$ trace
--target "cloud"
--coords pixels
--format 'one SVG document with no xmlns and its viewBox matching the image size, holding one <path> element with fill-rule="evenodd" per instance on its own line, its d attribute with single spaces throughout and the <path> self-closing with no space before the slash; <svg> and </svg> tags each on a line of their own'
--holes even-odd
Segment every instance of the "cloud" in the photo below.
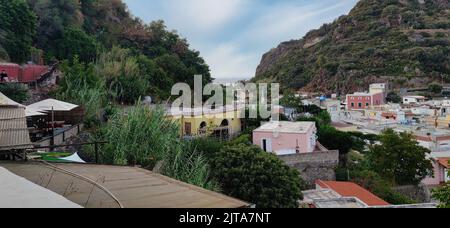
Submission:
<svg viewBox="0 0 450 228">
<path fill-rule="evenodd" d="M 170 17 L 171 17 L 170 21 L 174 24 L 184 28 L 188 28 L 192 31 L 201 32 L 211 32 L 215 30 L 221 29 L 229 23 L 237 19 L 238 16 L 244 8 L 243 7 L 248 0 L 166 0 L 161 4 L 166 10 L 171 12 Z"/>
<path fill-rule="evenodd" d="M 213 73 L 213 77 L 221 79 L 239 79 L 248 78 L 254 75 L 254 69 L 256 69 L 256 65 L 255 56 L 250 53 L 245 53 L 241 52 L 239 46 L 233 43 L 225 43 L 211 49 L 203 54 L 208 63 L 212 68 Z"/>
<path fill-rule="evenodd" d="M 275 47 L 281 42 L 293 39 L 298 39 L 311 29 L 317 28 L 324 23 L 329 23 L 341 15 L 347 13 L 359 0 L 324 0 L 320 1 L 300 0 L 190 0 L 124 0 L 128 5 L 132 13 L 148 22 L 154 20 L 163 19 L 170 29 L 176 29 L 182 36 L 186 37 L 193 48 L 199 50 L 211 68 L 213 77 L 218 78 L 231 78 L 252 77 L 263 54 L 270 49 Z"/>
</svg>

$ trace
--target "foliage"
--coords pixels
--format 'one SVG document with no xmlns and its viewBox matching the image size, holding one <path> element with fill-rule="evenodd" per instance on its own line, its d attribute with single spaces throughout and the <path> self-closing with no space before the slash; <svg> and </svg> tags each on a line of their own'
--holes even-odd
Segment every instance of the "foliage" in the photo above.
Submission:
<svg viewBox="0 0 450 228">
<path fill-rule="evenodd" d="M 280 105 L 291 108 L 295 109 L 298 113 L 303 111 L 302 108 L 302 101 L 300 97 L 295 96 L 295 95 L 291 90 L 287 90 L 289 91 L 284 92 L 283 96 L 280 100 Z"/>
<path fill-rule="evenodd" d="M 428 149 L 421 147 L 411 134 L 405 133 L 396 134 L 392 129 L 387 129 L 380 137 L 380 144 L 370 146 L 370 150 L 367 155 L 368 165 L 370 169 L 379 174 L 382 178 L 393 182 L 400 185 L 417 184 L 428 176 L 433 175 L 433 167 L 431 161 L 426 157 L 430 152 Z"/>
<path fill-rule="evenodd" d="M 383 179 L 380 175 L 373 171 L 368 168 L 367 164 L 367 160 L 364 155 L 362 155 L 357 152 L 351 152 L 348 156 L 347 167 L 339 167 L 336 171 L 336 177 L 338 181 L 350 181 L 355 182 L 384 200 L 389 203 L 397 205 L 411 204 L 415 203 L 413 200 L 393 190 L 394 185 L 390 181 Z"/>
<path fill-rule="evenodd" d="M 439 207 L 440 208 L 450 208 L 450 183 L 446 183 L 446 184 L 438 189 L 434 190 L 432 194 L 434 199 L 440 202 Z"/>
<path fill-rule="evenodd" d="M 87 34 L 82 30 L 78 28 L 71 27 L 64 29 L 63 35 L 61 40 L 57 41 L 57 45 L 56 56 L 59 59 L 72 59 L 77 55 L 82 62 L 91 62 L 95 60 L 97 56 L 99 49 L 99 45 L 95 39 L 95 38 Z"/>
<path fill-rule="evenodd" d="M 379 197 L 383 199 L 387 202 L 395 205 L 399 205 L 412 204 L 416 203 L 411 199 L 399 193 L 394 191 L 391 184 L 387 181 L 383 180 L 378 174 L 372 171 L 365 170 L 358 173 L 352 173 L 352 181 L 359 184 L 365 188 Z"/>
<path fill-rule="evenodd" d="M 114 115 L 103 130 L 105 139 L 110 142 L 103 152 L 104 162 L 108 164 L 125 165 L 141 165 L 147 168 L 151 168 L 155 166 L 157 162 L 163 159 L 165 151 L 176 151 L 179 146 L 179 138 L 178 140 L 179 131 L 178 126 L 173 122 L 167 120 L 163 110 L 152 111 L 142 105 L 138 105 L 130 110 L 126 115 L 120 112 Z"/>
<path fill-rule="evenodd" d="M 344 94 L 359 89 L 365 89 L 367 84 L 373 82 L 373 77 L 390 76 L 394 85 L 406 87 L 399 82 L 403 80 L 412 85 L 414 81 L 409 79 L 413 77 L 424 77 L 429 81 L 441 80 L 441 76 L 448 79 L 450 75 L 450 66 L 446 63 L 450 62 L 450 38 L 441 34 L 437 36 L 431 35 L 438 29 L 449 30 L 450 24 L 448 17 L 448 0 L 438 1 L 428 1 L 424 4 L 420 4 L 416 1 L 386 1 L 360 0 L 349 14 L 306 34 L 303 39 L 284 42 L 274 49 L 265 54 L 257 71 L 254 81 L 279 82 L 284 89 L 297 89 L 301 88 L 313 92 L 334 93 L 339 92 Z"/>
<path fill-rule="evenodd" d="M 303 183 L 297 171 L 286 166 L 274 155 L 264 152 L 256 146 L 239 145 L 227 146 L 223 148 L 211 162 L 212 175 L 221 185 L 222 190 L 226 194 L 255 204 L 260 208 L 298 208 L 298 200 L 302 199 L 301 191 Z"/>
<path fill-rule="evenodd" d="M 0 41 L 0 50 L 3 49 L 6 53 L 2 54 L 6 57 L 9 56 L 10 60 L 15 62 L 22 63 L 28 60 L 34 37 L 36 33 L 36 25 L 37 21 L 35 14 L 30 9 L 24 0 L 0 0 L 0 36 L 4 36 Z"/>
<path fill-rule="evenodd" d="M 113 115 L 107 125 L 102 128 L 98 137 L 110 143 L 103 147 L 101 157 L 102 163 L 118 165 L 138 165 L 151 170 L 157 167 L 161 173 L 168 176 L 182 181 L 213 190 L 217 190 L 217 184 L 209 179 L 209 166 L 205 157 L 196 149 L 194 144 L 190 144 L 183 141 L 179 137 L 179 126 L 174 122 L 168 120 L 163 109 L 158 108 L 153 111 L 139 103 L 136 106 L 127 111 L 127 113 L 119 112 Z M 161 164 L 159 168 L 156 164 Z"/>
<path fill-rule="evenodd" d="M 0 84 L 0 92 L 11 99 L 16 102 L 21 103 L 25 102 L 28 98 L 28 89 L 25 85 L 16 83 L 6 83 L 4 84 Z"/>
<path fill-rule="evenodd" d="M 132 104 L 137 101 L 140 97 L 145 96 L 148 89 L 148 81 L 143 77 L 142 77 L 140 68 L 136 58 L 132 55 L 130 50 L 117 47 L 113 47 L 110 51 L 101 54 L 96 64 L 96 72 L 102 80 L 104 80 L 110 94 L 114 99 L 115 101 L 128 104 Z"/>
<path fill-rule="evenodd" d="M 162 170 L 163 174 L 181 181 L 195 185 L 204 188 L 216 191 L 220 190 L 219 186 L 214 180 L 210 180 L 210 169 L 207 157 L 203 155 L 200 151 L 198 151 L 194 144 L 187 142 L 182 142 L 183 146 L 175 151 L 168 152 L 164 153 L 164 159 L 163 157 L 164 164 Z"/>
<path fill-rule="evenodd" d="M 343 155 L 347 154 L 352 148 L 353 144 L 353 140 L 351 136 L 347 133 L 336 130 L 333 126 L 326 125 L 319 128 L 318 133 L 319 142 L 323 145 L 328 149 L 333 150 L 339 150 L 340 154 Z"/>
<path fill-rule="evenodd" d="M 98 125 L 101 118 L 101 112 L 107 103 L 107 95 L 106 84 L 94 73 L 94 64 L 81 64 L 76 56 L 71 63 L 64 61 L 61 65 L 61 69 L 64 74 L 64 76 L 59 84 L 59 87 L 56 92 L 56 97 L 59 99 L 82 105 L 85 110 L 84 122 L 88 128 Z"/>
<path fill-rule="evenodd" d="M 56 56 L 58 51 L 58 47 L 56 41 L 63 38 L 64 30 L 65 28 L 82 26 L 83 21 L 83 16 L 80 10 L 80 5 L 78 0 L 28 0 L 28 4 L 39 19 L 37 29 L 36 46 L 41 49 L 45 50 L 46 59 L 49 60 Z"/>
<path fill-rule="evenodd" d="M 387 102 L 396 103 L 398 104 L 402 102 L 402 98 L 397 94 L 399 93 L 393 92 L 389 92 L 386 98 L 386 100 Z"/>
<path fill-rule="evenodd" d="M 430 84 L 428 88 L 429 92 L 436 94 L 438 94 L 442 93 L 443 89 L 443 87 L 441 85 L 437 84 Z"/>
</svg>

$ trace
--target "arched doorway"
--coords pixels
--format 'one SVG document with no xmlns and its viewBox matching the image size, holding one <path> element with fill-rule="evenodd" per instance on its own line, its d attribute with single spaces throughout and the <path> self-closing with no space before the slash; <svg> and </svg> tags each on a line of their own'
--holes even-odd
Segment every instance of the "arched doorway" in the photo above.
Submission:
<svg viewBox="0 0 450 228">
<path fill-rule="evenodd" d="M 229 140 L 230 136 L 230 130 L 229 126 L 230 124 L 228 120 L 226 119 L 224 119 L 221 123 L 219 127 L 214 131 L 214 136 L 219 139 L 222 140 Z"/>
<path fill-rule="evenodd" d="M 226 119 L 224 119 L 221 123 L 220 127 L 228 127 L 229 125 L 229 121 Z"/>
<path fill-rule="evenodd" d="M 207 123 L 204 121 L 200 124 L 199 129 L 199 134 L 201 135 L 205 135 L 207 132 Z"/>
</svg>

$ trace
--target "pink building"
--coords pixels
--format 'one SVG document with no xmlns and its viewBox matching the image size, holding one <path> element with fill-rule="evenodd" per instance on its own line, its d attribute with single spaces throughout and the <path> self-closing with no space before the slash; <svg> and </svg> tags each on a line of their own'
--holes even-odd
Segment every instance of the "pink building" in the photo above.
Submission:
<svg viewBox="0 0 450 228">
<path fill-rule="evenodd" d="M 384 104 L 384 93 L 353 93 L 355 94 L 351 94 L 347 95 L 347 109 L 350 110 L 366 110 L 370 109 L 375 106 L 379 106 Z"/>
<path fill-rule="evenodd" d="M 435 158 L 437 159 L 433 159 L 433 165 L 434 177 L 429 177 L 422 181 L 422 183 L 428 186 L 437 186 L 445 183 L 450 181 L 450 176 L 449 178 L 448 172 L 450 169 L 450 163 L 449 165 L 450 158 Z"/>
<path fill-rule="evenodd" d="M 278 155 L 283 155 L 301 153 L 310 153 L 314 152 L 317 144 L 317 129 L 314 122 L 289 122 L 283 121 L 279 122 L 275 121 L 274 122 L 270 122 L 263 125 L 259 128 L 253 131 L 253 143 L 265 151 L 277 154 Z"/>
</svg>

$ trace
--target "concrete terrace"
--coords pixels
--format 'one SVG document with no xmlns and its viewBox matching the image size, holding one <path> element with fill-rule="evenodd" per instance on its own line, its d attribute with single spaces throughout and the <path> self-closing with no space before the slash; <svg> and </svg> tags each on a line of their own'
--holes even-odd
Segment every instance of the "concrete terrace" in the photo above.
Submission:
<svg viewBox="0 0 450 228">
<path fill-rule="evenodd" d="M 0 165 L 14 173 L 42 186 L 45 185 L 53 191 L 82 206 L 96 208 L 101 207 L 148 208 L 233 208 L 250 207 L 248 203 L 217 193 L 175 180 L 140 168 L 99 165 L 75 164 L 52 164 L 54 167 L 42 167 L 47 165 L 40 163 L 0 163 Z M 77 179 L 72 175 L 55 175 L 55 169 L 70 174 L 77 174 Z M 85 179 L 80 184 L 80 177 Z"/>
</svg>

